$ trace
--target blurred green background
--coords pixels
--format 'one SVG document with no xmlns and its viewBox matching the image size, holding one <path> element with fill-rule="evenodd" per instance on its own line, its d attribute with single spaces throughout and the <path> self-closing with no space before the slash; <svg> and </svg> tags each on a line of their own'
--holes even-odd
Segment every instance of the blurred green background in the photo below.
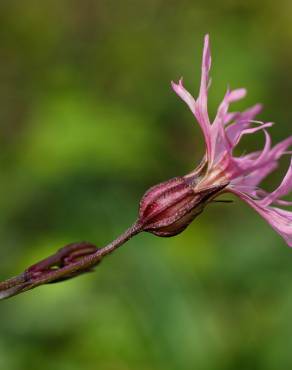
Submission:
<svg viewBox="0 0 292 370">
<path fill-rule="evenodd" d="M 259 101 L 266 107 L 260 119 L 278 122 L 271 130 L 275 142 L 291 134 L 292 64 L 292 4 L 290 0 L 268 1 L 237 0 L 167 1 L 163 0 L 123 1 L 2 0 L 0 7 L 0 191 L 0 275 L 2 279 L 20 272 L 28 265 L 48 255 L 69 242 L 87 240 L 103 246 L 135 221 L 139 199 L 148 187 L 169 178 L 187 173 L 200 161 L 203 151 L 202 135 L 189 110 L 170 89 L 170 80 L 184 76 L 186 87 L 196 94 L 198 90 L 203 39 L 204 33 L 210 32 L 213 61 L 210 110 L 213 115 L 227 87 L 247 87 L 250 95 L 233 109 L 242 109 Z M 275 370 L 292 368 L 292 253 L 282 240 L 253 210 L 236 200 L 234 204 L 212 204 L 183 234 L 167 240 L 147 234 L 138 236 L 103 262 L 94 273 L 60 284 L 43 287 L 0 303 L 0 370 L 194 370 Z M 280 171 L 265 182 L 268 190 L 277 185 L 288 162 L 286 158 L 281 165 Z M 243 141 L 242 150 L 263 146 L 263 139 L 261 135 Z"/>
</svg>

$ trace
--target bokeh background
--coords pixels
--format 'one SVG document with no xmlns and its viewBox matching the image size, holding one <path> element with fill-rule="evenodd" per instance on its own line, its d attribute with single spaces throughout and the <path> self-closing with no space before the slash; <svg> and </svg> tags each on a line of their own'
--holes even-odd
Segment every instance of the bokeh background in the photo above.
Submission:
<svg viewBox="0 0 292 370">
<path fill-rule="evenodd" d="M 202 136 L 190 112 L 170 89 L 170 80 L 184 76 L 186 86 L 196 94 L 198 90 L 203 35 L 210 32 L 213 60 L 210 111 L 213 116 L 228 84 L 232 87 L 247 87 L 250 95 L 233 109 L 245 108 L 259 101 L 266 107 L 260 119 L 278 122 L 272 129 L 273 139 L 277 141 L 291 134 L 292 110 L 292 4 L 290 0 L 244 0 L 118 1 L 2 0 L 0 6 L 0 192 L 0 275 L 2 279 L 15 274 L 69 242 L 87 240 L 102 246 L 114 238 L 135 220 L 140 197 L 149 186 L 189 171 L 200 161 L 203 151 Z M 213 204 L 182 234 L 174 238 L 161 239 L 148 234 L 138 236 L 103 262 L 94 273 L 60 284 L 46 286 L 0 303 L 0 369 L 11 370 L 182 370 L 275 370 L 292 368 L 292 252 L 275 232 L 249 207 L 237 200 L 232 204 Z M 264 138 L 260 135 L 242 140 L 242 151 L 262 146 Z M 278 172 L 265 181 L 266 188 L 271 189 L 278 184 L 288 162 L 286 157 Z"/>
</svg>

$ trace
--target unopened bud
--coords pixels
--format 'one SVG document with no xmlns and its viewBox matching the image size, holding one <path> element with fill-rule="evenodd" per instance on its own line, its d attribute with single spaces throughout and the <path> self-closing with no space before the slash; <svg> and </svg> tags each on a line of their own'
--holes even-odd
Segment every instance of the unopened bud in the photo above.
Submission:
<svg viewBox="0 0 292 370">
<path fill-rule="evenodd" d="M 26 276 L 30 279 L 34 279 L 39 278 L 44 275 L 50 272 L 56 271 L 66 266 L 73 264 L 84 257 L 94 254 L 98 249 L 95 245 L 87 242 L 81 242 L 77 243 L 72 243 L 60 249 L 54 254 L 31 266 L 25 272 Z M 91 269 L 86 268 L 71 272 L 61 278 L 55 279 L 49 282 L 51 283 L 69 279 L 82 273 L 91 271 Z"/>
<path fill-rule="evenodd" d="M 218 185 L 195 191 L 188 178 L 181 177 L 177 177 L 157 185 L 149 189 L 141 199 L 139 213 L 139 222 L 142 226 L 143 230 L 162 237 L 168 237 L 176 235 L 182 232 L 193 220 L 197 216 L 202 212 L 206 204 L 228 184 Z"/>
</svg>

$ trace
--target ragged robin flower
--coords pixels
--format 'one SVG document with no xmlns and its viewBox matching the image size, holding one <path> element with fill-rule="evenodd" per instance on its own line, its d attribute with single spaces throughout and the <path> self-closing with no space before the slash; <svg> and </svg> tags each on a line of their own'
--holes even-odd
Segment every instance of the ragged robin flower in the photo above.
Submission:
<svg viewBox="0 0 292 370">
<path fill-rule="evenodd" d="M 215 120 L 211 122 L 208 114 L 207 105 L 209 82 L 209 73 L 211 65 L 211 59 L 209 41 L 209 36 L 205 35 L 200 88 L 197 100 L 184 88 L 182 79 L 177 83 L 172 82 L 172 87 L 175 92 L 189 107 L 201 129 L 205 140 L 205 155 L 199 168 L 185 177 L 191 184 L 193 191 L 197 193 L 213 187 L 223 187 L 218 193 L 228 192 L 233 193 L 247 203 L 263 217 L 285 240 L 289 246 L 292 246 L 292 212 L 278 207 L 292 205 L 292 203 L 280 199 L 292 190 L 292 160 L 284 178 L 277 189 L 269 193 L 260 188 L 261 181 L 268 175 L 277 168 L 280 157 L 287 152 L 292 143 L 292 135 L 273 147 L 271 143 L 271 138 L 266 129 L 273 125 L 270 121 L 265 123 L 253 120 L 260 111 L 262 107 L 258 104 L 242 112 L 229 112 L 230 104 L 243 98 L 247 94 L 245 89 L 228 90 L 218 108 Z M 263 132 L 265 139 L 265 144 L 262 149 L 239 157 L 233 155 L 234 150 L 244 135 L 254 134 L 259 131 Z"/>
<path fill-rule="evenodd" d="M 273 146 L 267 130 L 273 123 L 256 121 L 255 117 L 262 107 L 258 104 L 242 112 L 229 112 L 229 105 L 243 98 L 246 93 L 245 89 L 228 90 L 218 108 L 214 121 L 211 122 L 208 114 L 207 105 L 211 59 L 208 34 L 205 38 L 202 62 L 202 71 L 199 95 L 196 100 L 184 87 L 182 79 L 177 83 L 172 83 L 172 87 L 178 95 L 189 107 L 201 129 L 205 140 L 205 155 L 197 168 L 186 176 L 176 177 L 153 187 L 146 192 L 140 203 L 138 220 L 116 239 L 104 247 L 98 248 L 89 242 L 79 242 L 70 244 L 62 248 L 54 254 L 28 268 L 21 274 L 0 283 L 0 299 L 4 299 L 34 288 L 40 285 L 67 280 L 89 271 L 100 263 L 103 257 L 111 253 L 135 235 L 143 231 L 149 232 L 161 237 L 170 237 L 180 233 L 203 211 L 206 206 L 218 196 L 227 192 L 232 193 L 247 203 L 254 209 L 284 238 L 288 245 L 292 247 L 292 212 L 278 207 L 292 205 L 281 198 L 289 193 L 292 188 L 292 161 L 284 178 L 278 188 L 269 194 L 259 186 L 263 179 L 277 168 L 280 157 L 286 154 L 292 154 L 288 150 L 292 143 L 292 136 Z M 260 131 L 265 136 L 265 143 L 263 149 L 238 157 L 234 156 L 234 150 L 244 135 L 249 135 Z"/>
</svg>

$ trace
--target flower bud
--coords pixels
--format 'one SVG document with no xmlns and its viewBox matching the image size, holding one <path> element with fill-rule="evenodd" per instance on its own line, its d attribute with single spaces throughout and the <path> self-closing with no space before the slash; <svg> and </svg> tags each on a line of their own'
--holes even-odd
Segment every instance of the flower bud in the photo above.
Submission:
<svg viewBox="0 0 292 370">
<path fill-rule="evenodd" d="M 197 216 L 202 212 L 206 204 L 226 186 L 226 184 L 218 185 L 195 191 L 191 184 L 193 182 L 186 177 L 177 177 L 157 185 L 149 189 L 141 199 L 139 213 L 139 222 L 143 230 L 162 237 L 168 237 L 176 235 L 182 232 L 193 220 Z"/>
<path fill-rule="evenodd" d="M 66 266 L 73 264 L 84 257 L 89 256 L 95 253 L 98 249 L 96 246 L 88 242 L 80 242 L 76 243 L 71 243 L 60 249 L 54 254 L 42 260 L 26 269 L 25 273 L 27 278 L 31 279 L 35 279 L 40 278 L 50 272 L 55 272 L 60 269 Z M 65 276 L 50 281 L 50 283 L 56 282 L 69 279 L 83 273 L 91 271 L 91 268 L 86 267 L 83 269 L 79 269 L 75 271 L 69 273 Z"/>
</svg>

